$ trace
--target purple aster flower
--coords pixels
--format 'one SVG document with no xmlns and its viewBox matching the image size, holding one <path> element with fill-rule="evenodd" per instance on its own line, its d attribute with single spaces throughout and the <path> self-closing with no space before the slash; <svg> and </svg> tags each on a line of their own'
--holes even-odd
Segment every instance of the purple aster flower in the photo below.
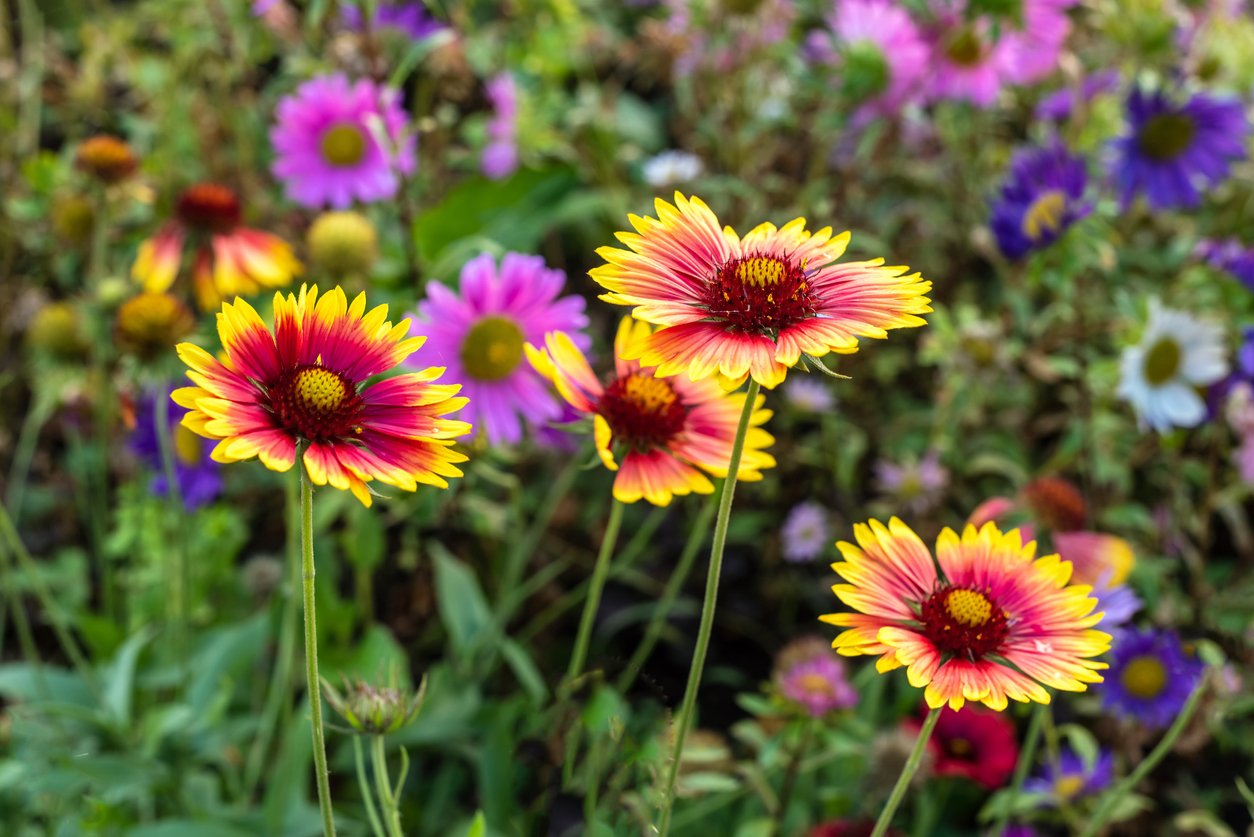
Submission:
<svg viewBox="0 0 1254 837">
<path fill-rule="evenodd" d="M 1095 73 L 1084 78 L 1078 90 L 1071 87 L 1063 88 L 1047 95 L 1039 102 L 1035 110 L 1035 118 L 1045 121 L 1064 122 L 1070 119 L 1073 110 L 1081 104 L 1088 102 L 1100 94 L 1115 91 L 1120 81 L 1119 72 L 1112 70 Z"/>
<path fill-rule="evenodd" d="M 1032 250 L 1048 247 L 1071 225 L 1091 212 L 1092 206 L 1082 201 L 1087 179 L 1085 164 L 1082 159 L 1069 153 L 1060 142 L 1043 148 L 1030 148 L 1019 151 L 1013 159 L 1009 176 L 1003 187 L 1000 201 L 994 206 L 990 223 L 1000 248 L 1007 258 L 1019 260 Z"/>
<path fill-rule="evenodd" d="M 948 485 L 949 473 L 939 462 L 939 452 L 930 451 L 920 460 L 909 460 L 900 464 L 881 459 L 873 466 L 880 489 L 909 511 L 916 513 L 922 513 L 934 507 Z"/>
<path fill-rule="evenodd" d="M 793 407 L 802 412 L 818 414 L 828 413 L 835 408 L 836 398 L 830 386 L 817 376 L 799 375 L 789 379 L 783 387 L 784 399 Z"/>
<path fill-rule="evenodd" d="M 517 443 L 522 437 L 522 424 L 541 425 L 560 418 L 564 412 L 543 378 L 533 370 L 524 355 L 524 344 L 542 345 L 546 332 L 565 331 L 582 351 L 591 343 L 582 330 L 588 326 L 584 298 L 575 295 L 558 298 L 566 279 L 563 271 L 546 268 L 542 257 L 506 252 L 498 265 L 490 253 L 469 260 L 460 273 L 460 295 L 436 281 L 427 286 L 428 299 L 419 305 L 412 333 L 426 335 L 428 340 L 407 362 L 418 369 L 433 365 L 447 367 L 443 379 L 463 386 L 460 394 L 471 399 L 461 415 L 492 443 Z"/>
<path fill-rule="evenodd" d="M 1217 184 L 1228 176 L 1231 163 L 1244 158 L 1246 137 L 1249 127 L 1242 104 L 1238 101 L 1198 93 L 1181 104 L 1172 101 L 1164 90 L 1149 92 L 1137 87 L 1132 91 L 1127 104 L 1130 133 L 1115 142 L 1118 158 L 1115 175 L 1123 204 L 1126 208 L 1137 194 L 1144 193 L 1153 209 L 1190 208 L 1200 204 L 1200 190 Z"/>
<path fill-rule="evenodd" d="M 280 0 L 254 0 L 251 4 L 251 13 L 255 16 L 259 17 L 263 16 L 273 8 Z"/>
<path fill-rule="evenodd" d="M 857 693 L 847 679 L 844 661 L 829 650 L 791 664 L 778 675 L 779 690 L 783 696 L 799 705 L 812 717 L 820 717 L 834 710 L 845 709 L 856 705 L 858 698 Z"/>
<path fill-rule="evenodd" d="M 283 181 L 288 199 L 312 208 L 328 206 L 340 209 L 350 206 L 354 200 L 369 202 L 387 199 L 397 195 L 401 174 L 411 173 L 416 167 L 416 136 L 403 130 L 408 118 L 401 106 L 398 92 L 364 79 L 352 84 L 341 74 L 310 79 L 279 103 L 270 137 L 277 155 L 271 171 Z"/>
<path fill-rule="evenodd" d="M 172 387 L 159 394 L 148 391 L 138 399 L 135 430 L 130 440 L 131 448 L 154 475 L 149 486 L 151 492 L 158 497 L 168 496 L 169 488 L 162 460 L 158 429 L 157 396 L 167 399 L 167 433 L 171 438 L 175 477 L 180 495 L 186 508 L 192 511 L 215 500 L 222 491 L 221 465 L 210 458 L 203 439 L 180 423 L 187 409 L 168 400 Z"/>
<path fill-rule="evenodd" d="M 1056 805 L 1060 802 L 1068 803 L 1098 793 L 1112 784 L 1114 777 L 1113 753 L 1101 749 L 1095 761 L 1090 767 L 1075 751 L 1065 749 L 1060 753 L 1058 765 L 1046 765 L 1041 774 L 1024 782 L 1023 791 L 1047 794 L 1052 798 L 1047 804 Z"/>
<path fill-rule="evenodd" d="M 830 544 L 831 534 L 827 519 L 827 511 L 819 504 L 807 501 L 794 506 L 788 515 L 781 529 L 784 559 L 794 562 L 809 561 L 819 556 Z"/>
<path fill-rule="evenodd" d="M 1099 582 L 1093 588 L 1091 595 L 1099 601 L 1095 610 L 1104 614 L 1097 627 L 1107 631 L 1127 624 L 1143 607 L 1143 602 L 1131 587 L 1125 584 L 1111 585 Z"/>
<path fill-rule="evenodd" d="M 500 179 L 514 172 L 519 164 L 516 138 L 518 106 L 517 86 L 510 73 L 501 73 L 486 83 L 486 96 L 493 109 L 493 115 L 487 126 L 488 142 L 484 149 L 481 160 L 481 168 L 484 174 L 493 179 Z"/>
<path fill-rule="evenodd" d="M 429 15 L 424 4 L 415 0 L 408 2 L 381 3 L 376 6 L 371 28 L 375 30 L 390 30 L 406 36 L 415 41 L 419 41 L 446 30 L 446 26 Z M 340 9 L 341 19 L 346 28 L 359 32 L 364 30 L 364 15 L 358 5 L 342 5 Z"/>
<path fill-rule="evenodd" d="M 841 66 L 846 87 L 854 98 L 865 101 L 872 110 L 883 113 L 895 112 L 920 93 L 931 51 L 908 12 L 890 0 L 837 0 L 826 21 L 831 31 L 814 31 L 808 36 L 805 49 L 810 58 L 818 62 Z"/>
<path fill-rule="evenodd" d="M 1112 661 L 1103 683 L 1093 687 L 1100 693 L 1104 706 L 1118 714 L 1133 718 L 1149 728 L 1164 728 L 1171 723 L 1183 707 L 1204 671 L 1204 663 L 1186 654 L 1175 631 L 1151 629 L 1128 629 L 1117 633 L 1112 643 Z"/>
<path fill-rule="evenodd" d="M 1217 269 L 1229 273 L 1254 291 L 1254 247 L 1246 247 L 1238 239 L 1228 239 L 1222 241 L 1206 240 L 1199 243 L 1195 249 L 1195 254 Z"/>
</svg>

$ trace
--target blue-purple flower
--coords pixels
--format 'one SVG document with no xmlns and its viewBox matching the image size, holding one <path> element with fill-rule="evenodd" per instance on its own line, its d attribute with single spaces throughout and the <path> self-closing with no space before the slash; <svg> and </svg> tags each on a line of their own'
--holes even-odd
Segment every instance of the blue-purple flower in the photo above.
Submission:
<svg viewBox="0 0 1254 837">
<path fill-rule="evenodd" d="M 815 502 L 807 501 L 798 504 L 790 511 L 782 527 L 783 555 L 786 560 L 794 562 L 810 561 L 817 557 L 831 544 L 831 532 L 827 517 L 827 510 Z"/>
<path fill-rule="evenodd" d="M 155 496 L 166 497 L 170 489 L 163 465 L 158 428 L 157 396 L 167 399 L 167 426 L 164 432 L 169 436 L 178 491 L 186 508 L 190 511 L 212 502 L 220 494 L 223 487 L 220 464 L 211 459 L 204 440 L 180 423 L 187 409 L 168 400 L 172 387 L 160 393 L 146 393 L 139 398 L 136 407 L 136 426 L 130 442 L 132 449 L 154 475 L 150 483 L 150 490 Z"/>
<path fill-rule="evenodd" d="M 1045 96 L 1038 104 L 1035 110 L 1035 117 L 1039 120 L 1045 121 L 1064 122 L 1070 119 L 1073 112 L 1080 104 L 1088 102 L 1099 94 L 1110 92 L 1117 88 L 1120 80 L 1119 73 L 1113 69 L 1095 73 L 1084 78 L 1078 89 L 1074 87 L 1064 87 Z"/>
<path fill-rule="evenodd" d="M 1219 183 L 1227 177 L 1232 163 L 1247 156 L 1245 146 L 1249 127 L 1241 101 L 1198 93 L 1179 103 L 1164 90 L 1148 91 L 1135 87 L 1126 103 L 1130 132 L 1116 142 L 1118 157 L 1115 174 L 1123 205 L 1128 206 L 1137 195 L 1144 193 L 1152 209 L 1190 208 L 1199 205 L 1201 191 Z"/>
<path fill-rule="evenodd" d="M 376 5 L 370 27 L 373 30 L 389 30 L 405 36 L 415 41 L 419 41 L 446 30 L 446 26 L 430 16 L 421 0 L 410 0 L 410 2 L 383 2 Z M 362 31 L 366 28 L 363 12 L 357 4 L 349 4 L 340 6 L 341 20 L 346 27 L 354 31 Z"/>
<path fill-rule="evenodd" d="M 1070 803 L 1081 798 L 1095 794 L 1105 789 L 1113 782 L 1114 774 L 1113 754 L 1109 751 L 1100 750 L 1093 764 L 1088 765 L 1080 755 L 1068 749 L 1061 751 L 1057 765 L 1047 764 L 1041 774 L 1029 779 L 1023 784 L 1023 791 L 1046 794 L 1051 797 L 1046 804 Z"/>
<path fill-rule="evenodd" d="M 519 166 L 517 140 L 518 93 L 516 83 L 510 73 L 501 73 L 486 83 L 486 95 L 493 109 L 493 114 L 487 125 L 487 142 L 481 158 L 481 168 L 484 174 L 493 179 L 500 179 L 514 172 Z"/>
<path fill-rule="evenodd" d="M 1061 143 L 1056 142 L 1046 147 L 1024 149 L 1015 155 L 999 201 L 993 208 L 991 226 L 1003 253 L 1010 259 L 1020 259 L 1030 251 L 1045 247 L 1052 243 L 1071 225 L 1091 212 L 1091 206 L 1083 201 L 1087 175 L 1084 160 L 1070 153 Z"/>
<path fill-rule="evenodd" d="M 1196 255 L 1203 259 L 1213 267 L 1230 274 L 1254 291 L 1254 247 L 1247 247 L 1234 238 L 1221 241 L 1209 240 L 1201 242 L 1195 250 Z"/>
<path fill-rule="evenodd" d="M 1151 629 L 1127 629 L 1117 633 L 1112 642 L 1112 663 L 1103 683 L 1095 687 L 1102 697 L 1103 706 L 1119 715 L 1130 717 L 1150 728 L 1162 728 L 1170 725 L 1183 707 L 1204 672 L 1204 663 L 1185 652 L 1175 631 Z"/>
</svg>

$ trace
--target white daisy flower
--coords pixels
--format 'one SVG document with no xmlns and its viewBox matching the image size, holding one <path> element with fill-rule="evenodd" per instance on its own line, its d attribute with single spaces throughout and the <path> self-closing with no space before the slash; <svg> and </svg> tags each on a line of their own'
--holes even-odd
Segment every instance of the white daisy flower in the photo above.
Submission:
<svg viewBox="0 0 1254 837">
<path fill-rule="evenodd" d="M 1138 345 L 1125 348 L 1122 356 L 1120 381 L 1117 394 L 1132 404 L 1142 429 L 1147 427 L 1162 432 L 1178 427 L 1193 427 L 1202 422 L 1207 412 L 1204 397 L 1197 391 L 1223 378 L 1228 372 L 1222 329 L 1182 311 L 1163 307 L 1158 299 L 1150 299 L 1149 318 L 1143 337 Z"/>
<path fill-rule="evenodd" d="M 686 184 L 700 176 L 705 168 L 698 157 L 688 152 L 679 150 L 667 150 L 656 155 L 644 162 L 642 168 L 644 179 L 649 185 L 659 188 L 668 188 Z"/>
</svg>

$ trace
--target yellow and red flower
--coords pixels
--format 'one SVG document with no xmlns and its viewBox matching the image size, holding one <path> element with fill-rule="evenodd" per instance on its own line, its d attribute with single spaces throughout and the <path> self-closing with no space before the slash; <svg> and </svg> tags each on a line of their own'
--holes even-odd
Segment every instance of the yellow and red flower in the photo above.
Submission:
<svg viewBox="0 0 1254 837">
<path fill-rule="evenodd" d="M 634 306 L 633 316 L 662 327 L 640 346 L 638 358 L 664 376 L 686 371 L 693 380 L 719 375 L 730 389 L 751 376 L 763 386 L 773 389 L 803 357 L 857 352 L 859 337 L 885 338 L 887 329 L 925 325 L 918 315 L 931 311 L 926 295 L 932 284 L 902 266 L 883 266 L 883 260 L 839 262 L 850 237 L 847 232 L 833 237 L 830 226 L 810 233 L 801 217 L 781 227 L 763 222 L 741 239 L 731 227 L 722 227 L 712 210 L 698 198 L 675 193 L 675 206 L 659 198 L 655 203 L 657 217 L 628 216 L 636 232 L 619 232 L 616 237 L 630 249 L 604 247 L 596 251 L 607 263 L 590 271 L 590 276 L 609 291 L 600 298 L 610 303 Z"/>
<path fill-rule="evenodd" d="M 838 598 L 856 612 L 823 615 L 822 621 L 847 628 L 832 644 L 842 655 L 880 655 L 876 669 L 883 673 L 905 665 L 910 685 L 924 688 L 926 704 L 935 709 L 946 704 L 957 711 L 967 701 L 979 702 L 997 711 L 1006 708 L 1008 700 L 1050 702 L 1046 687 L 1078 692 L 1103 679 L 1096 671 L 1108 666 L 1092 659 L 1110 648 L 1111 635 L 1092 629 L 1102 618 L 1088 586 L 1068 584 L 1072 566 L 1054 554 L 1035 558 L 1035 542 L 1023 543 L 1018 529 L 1003 533 L 992 523 L 966 527 L 961 536 L 947 527 L 937 539 L 935 560 L 916 533 L 895 517 L 886 526 L 875 520 L 854 527 L 857 544 L 837 543 L 844 560 L 832 567 L 848 583 L 832 586 Z"/>
<path fill-rule="evenodd" d="M 612 494 L 620 502 L 631 503 L 643 498 L 654 505 L 666 506 L 674 495 L 713 493 L 713 485 L 706 474 L 727 477 L 731 450 L 746 395 L 725 393 L 714 380 L 692 381 L 684 377 L 666 377 L 630 358 L 636 355 L 654 332 L 648 324 L 624 317 L 615 339 L 616 368 L 614 380 L 603 386 L 572 339 L 564 332 L 548 332 L 543 350 L 528 344 L 525 350 L 536 371 L 553 382 L 561 395 L 578 411 L 593 417 L 595 443 L 603 464 L 617 473 Z M 751 481 L 761 479 L 761 470 L 774 466 L 775 460 L 765 450 L 774 440 L 762 427 L 772 413 L 760 407 L 764 400 L 760 395 L 751 416 L 737 479 Z"/>
<path fill-rule="evenodd" d="M 192 270 L 193 291 L 198 304 L 204 312 L 216 309 L 225 299 L 258 294 L 266 289 L 286 287 L 303 269 L 287 243 L 275 235 L 242 226 L 240 203 L 232 190 L 216 184 L 202 183 L 185 190 L 177 201 L 175 218 L 166 223 L 153 237 L 141 242 L 131 275 L 149 292 L 162 293 L 170 288 L 179 274 L 185 243 L 193 245 Z"/>
<path fill-rule="evenodd" d="M 369 379 L 395 367 L 421 345 L 425 337 L 409 337 L 409 319 L 394 325 L 388 321 L 386 304 L 366 312 L 365 294 L 359 294 L 350 304 L 339 286 L 319 298 L 317 287 L 302 287 L 299 295 L 274 295 L 274 330 L 268 329 L 252 306 L 242 299 L 224 304 L 217 323 L 226 358 L 222 362 L 195 344 L 183 343 L 176 348 L 195 386 L 175 390 L 172 400 L 189 410 L 182 423 L 199 435 L 218 441 L 211 458 L 222 463 L 257 458 L 271 470 L 286 471 L 293 466 L 298 446 L 304 446 L 303 463 L 313 483 L 349 490 L 365 505 L 371 505 L 370 480 L 413 492 L 419 483 L 447 487 L 446 477 L 462 476 L 455 464 L 468 458 L 453 449 L 454 439 L 471 431 L 467 422 L 441 418 L 464 407 L 468 399 L 455 396 L 461 386 L 434 384 L 444 370 L 438 366 L 369 383 Z"/>
</svg>

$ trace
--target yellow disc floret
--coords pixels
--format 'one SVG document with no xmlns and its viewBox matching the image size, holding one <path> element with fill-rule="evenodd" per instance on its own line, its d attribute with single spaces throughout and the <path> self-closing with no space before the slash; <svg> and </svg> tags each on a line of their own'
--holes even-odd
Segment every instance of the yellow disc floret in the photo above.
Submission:
<svg viewBox="0 0 1254 837">
<path fill-rule="evenodd" d="M 949 614 L 955 621 L 970 627 L 974 627 L 986 624 L 992 615 L 992 607 L 988 598 L 978 591 L 966 589 L 952 589 L 945 600 L 945 606 Z"/>
<path fill-rule="evenodd" d="M 306 367 L 297 374 L 294 384 L 295 391 L 305 407 L 316 412 L 330 413 L 338 409 L 343 403 L 346 397 L 345 387 L 342 378 L 331 370 L 321 367 Z"/>
</svg>

